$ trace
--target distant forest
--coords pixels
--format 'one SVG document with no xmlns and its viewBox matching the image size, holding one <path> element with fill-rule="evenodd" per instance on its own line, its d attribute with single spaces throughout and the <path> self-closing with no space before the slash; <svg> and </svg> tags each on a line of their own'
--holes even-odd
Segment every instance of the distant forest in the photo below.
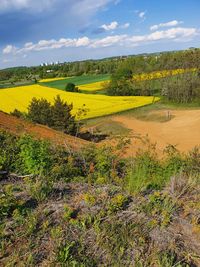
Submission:
<svg viewBox="0 0 200 267">
<path fill-rule="evenodd" d="M 77 76 L 87 74 L 113 74 L 117 69 L 120 63 L 125 61 L 131 68 L 133 74 L 138 74 L 148 72 L 163 70 L 168 70 L 182 68 L 198 68 L 200 64 L 200 49 L 195 48 L 189 50 L 170 52 L 166 52 L 150 54 L 134 55 L 101 59 L 102 60 L 89 60 L 72 62 L 68 62 L 44 66 L 24 67 L 18 67 L 0 70 L 0 81 L 4 81 L 9 80 L 14 83 L 23 80 L 28 80 L 37 82 L 38 79 L 49 78 L 72 76 Z"/>
</svg>

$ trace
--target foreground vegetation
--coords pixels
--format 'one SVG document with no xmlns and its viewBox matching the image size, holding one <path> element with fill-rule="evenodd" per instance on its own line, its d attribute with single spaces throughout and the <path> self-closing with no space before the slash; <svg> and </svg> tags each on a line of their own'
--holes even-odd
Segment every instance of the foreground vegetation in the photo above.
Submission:
<svg viewBox="0 0 200 267">
<path fill-rule="evenodd" d="M 200 181 L 199 171 L 200 161 L 200 152 L 197 148 L 186 155 L 182 155 L 172 146 L 167 147 L 162 158 L 158 158 L 154 146 L 148 144 L 146 150 L 138 152 L 135 158 L 129 159 L 123 159 L 124 150 L 127 144 L 128 140 L 120 140 L 116 147 L 100 147 L 90 146 L 78 152 L 71 151 L 66 147 L 55 147 L 44 141 L 38 141 L 28 136 L 16 137 L 5 132 L 0 132 L 0 176 L 0 265 L 5 266 L 126 266 L 149 266 L 172 267 L 200 266 L 200 227 L 199 223 Z"/>
</svg>

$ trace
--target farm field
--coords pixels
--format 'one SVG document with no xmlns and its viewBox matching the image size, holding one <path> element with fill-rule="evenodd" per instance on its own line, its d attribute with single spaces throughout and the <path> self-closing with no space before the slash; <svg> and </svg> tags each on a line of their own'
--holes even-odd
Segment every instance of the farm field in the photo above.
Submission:
<svg viewBox="0 0 200 267">
<path fill-rule="evenodd" d="M 145 81 L 149 80 L 160 79 L 181 74 L 192 72 L 196 72 L 196 69 L 194 68 L 192 69 L 178 69 L 170 70 L 156 71 L 148 73 L 145 73 L 133 75 L 133 80 L 138 81 Z"/>
<path fill-rule="evenodd" d="M 104 74 L 100 75 L 85 75 L 73 77 L 69 77 L 64 79 L 54 78 L 57 80 L 53 80 L 46 82 L 42 82 L 41 84 L 45 86 L 54 88 L 62 90 L 64 90 L 67 83 L 74 83 L 76 86 L 90 84 L 94 83 L 107 81 L 110 79 L 110 75 Z"/>
<path fill-rule="evenodd" d="M 102 82 L 98 82 L 86 84 L 78 86 L 79 90 L 85 92 L 83 91 L 89 92 L 93 92 L 100 91 L 104 89 L 104 85 L 108 82 L 106 81 Z"/>
<path fill-rule="evenodd" d="M 131 143 L 127 150 L 127 155 L 130 156 L 134 155 L 139 148 L 144 148 L 148 144 L 147 139 L 153 144 L 156 144 L 156 151 L 161 155 L 163 155 L 163 151 L 167 145 L 171 144 L 176 147 L 179 151 L 184 152 L 191 150 L 196 146 L 200 146 L 200 109 L 196 106 L 187 109 L 165 104 L 159 102 L 154 105 L 144 107 L 123 112 L 109 116 L 91 119 L 85 121 L 85 129 L 93 129 L 94 132 L 100 132 L 109 135 L 111 139 L 119 136 L 126 136 L 131 139 Z M 168 110 L 170 113 L 170 117 L 168 117 Z"/>
<path fill-rule="evenodd" d="M 52 82 L 62 80 L 64 80 L 68 77 L 58 77 L 54 78 L 47 78 L 39 80 L 39 83 Z"/>
<path fill-rule="evenodd" d="M 52 78 L 40 80 L 39 83 L 48 87 L 64 90 L 67 83 L 74 83 L 79 89 L 80 90 L 84 92 L 94 92 L 103 90 L 104 84 L 109 81 L 110 77 L 109 75 L 83 75 L 81 76 L 61 78 Z M 137 82 L 158 80 L 164 78 L 168 77 L 172 77 L 176 75 L 178 75 L 189 72 L 194 72 L 197 70 L 194 68 L 192 69 L 176 69 L 172 70 L 154 71 L 155 72 L 137 74 L 133 75 L 133 80 Z"/>
<path fill-rule="evenodd" d="M 155 111 L 149 112 L 149 121 L 135 118 L 133 116 L 123 115 L 115 115 L 111 118 L 113 122 L 121 123 L 125 128 L 131 129 L 131 144 L 128 150 L 128 154 L 131 155 L 135 149 L 141 147 L 141 141 L 136 136 L 141 138 L 141 140 L 147 138 L 149 139 L 151 143 L 156 144 L 157 150 L 161 154 L 165 147 L 170 144 L 176 147 L 179 151 L 184 152 L 190 151 L 196 146 L 200 146 L 200 110 L 171 110 L 171 119 L 164 122 L 158 119 L 156 122 L 156 118 L 162 118 L 166 117 L 166 110 L 161 110 L 159 111 Z"/>
<path fill-rule="evenodd" d="M 29 104 L 33 97 L 40 98 L 44 98 L 53 103 L 54 98 L 58 95 L 69 104 L 73 103 L 74 108 L 73 110 L 75 115 L 79 109 L 84 107 L 88 110 L 86 115 L 81 119 L 97 117 L 111 114 L 135 108 L 151 104 L 154 101 L 158 101 L 159 99 L 157 96 L 156 98 L 150 97 L 127 97 L 85 94 L 66 92 L 51 88 L 39 85 L 33 85 L 31 86 L 25 86 L 19 87 L 0 90 L 0 110 L 7 112 L 11 112 L 15 109 L 25 112 Z"/>
</svg>

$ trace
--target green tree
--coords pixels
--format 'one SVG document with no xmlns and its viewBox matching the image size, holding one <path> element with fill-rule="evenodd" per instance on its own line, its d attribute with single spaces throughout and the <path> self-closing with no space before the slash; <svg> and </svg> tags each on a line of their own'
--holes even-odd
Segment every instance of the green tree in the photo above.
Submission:
<svg viewBox="0 0 200 267">
<path fill-rule="evenodd" d="M 29 106 L 28 107 L 28 117 L 34 122 L 50 126 L 50 127 L 53 126 L 52 115 L 52 107 L 50 102 L 49 102 L 45 99 L 39 99 L 33 98 Z"/>
<path fill-rule="evenodd" d="M 78 92 L 78 90 L 79 92 L 78 87 L 76 87 L 74 83 L 67 83 L 67 85 L 65 87 L 65 91 L 74 92 Z"/>
<path fill-rule="evenodd" d="M 52 112 L 53 126 L 55 129 L 60 130 L 73 135 L 76 134 L 77 130 L 77 125 L 75 120 L 75 116 L 72 115 L 73 104 L 68 104 L 61 99 L 59 95 L 57 95 L 57 96 L 54 100 L 54 104 L 52 108 Z"/>
</svg>

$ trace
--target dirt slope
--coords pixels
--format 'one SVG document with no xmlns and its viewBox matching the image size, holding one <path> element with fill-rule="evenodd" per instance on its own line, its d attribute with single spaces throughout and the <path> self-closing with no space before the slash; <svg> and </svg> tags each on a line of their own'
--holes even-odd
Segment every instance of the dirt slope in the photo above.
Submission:
<svg viewBox="0 0 200 267">
<path fill-rule="evenodd" d="M 132 134 L 137 136 L 138 135 L 142 137 L 148 135 L 148 136 L 152 142 L 157 143 L 158 150 L 162 150 L 165 146 L 169 144 L 176 145 L 179 150 L 184 152 L 190 150 L 196 146 L 200 146 L 200 110 L 175 110 L 171 112 L 173 117 L 170 121 L 166 122 L 162 122 L 144 121 L 139 120 L 133 117 L 123 116 L 113 116 L 112 118 L 114 121 L 122 123 L 126 127 L 132 130 Z M 142 145 L 134 138 L 132 138 L 132 146 L 129 152 L 133 151 L 135 147 L 136 148 Z"/>
<path fill-rule="evenodd" d="M 58 131 L 52 129 L 45 126 L 40 125 L 31 123 L 7 114 L 0 112 L 0 129 L 9 131 L 10 132 L 19 135 L 25 133 L 29 134 L 37 138 L 46 139 L 53 142 L 54 143 L 60 145 L 65 145 L 65 146 L 76 150 L 90 143 L 84 140 L 64 134 Z"/>
</svg>

